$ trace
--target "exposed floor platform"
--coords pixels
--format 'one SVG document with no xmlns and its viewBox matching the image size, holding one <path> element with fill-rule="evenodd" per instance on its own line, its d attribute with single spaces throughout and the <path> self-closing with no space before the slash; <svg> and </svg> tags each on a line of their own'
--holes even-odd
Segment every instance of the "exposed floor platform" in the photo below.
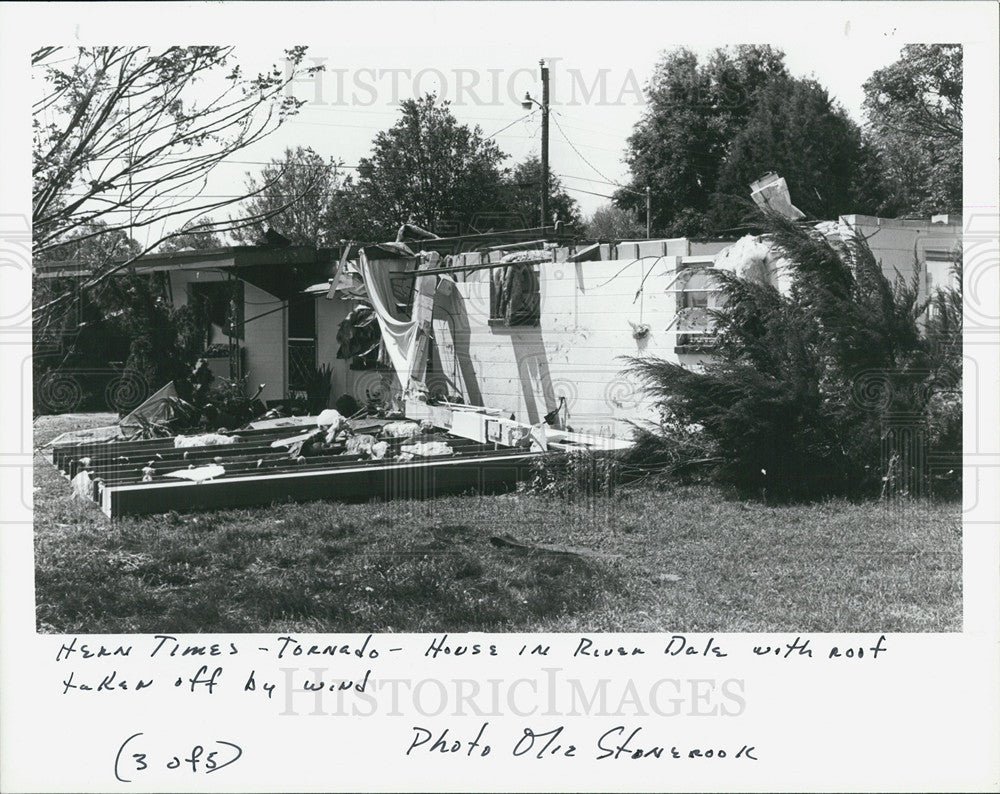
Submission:
<svg viewBox="0 0 1000 794">
<path fill-rule="evenodd" d="M 276 443 L 310 428 L 310 423 L 227 432 L 232 442 L 177 447 L 174 437 L 133 441 L 89 441 L 53 445 L 51 462 L 70 480 L 77 495 L 94 500 L 108 517 L 188 510 L 264 505 L 277 502 L 325 499 L 355 501 L 376 498 L 420 498 L 465 491 L 485 492 L 508 490 L 531 475 L 532 465 L 542 456 L 583 448 L 600 455 L 627 446 L 628 442 L 592 438 L 564 431 L 546 431 L 498 418 L 491 412 L 464 408 L 453 412 L 460 417 L 456 428 L 436 426 L 410 438 L 382 438 L 387 448 L 379 460 L 362 453 L 300 455 Z M 378 436 L 386 420 L 355 420 L 351 433 Z M 435 412 L 440 424 L 452 425 L 451 411 Z"/>
</svg>

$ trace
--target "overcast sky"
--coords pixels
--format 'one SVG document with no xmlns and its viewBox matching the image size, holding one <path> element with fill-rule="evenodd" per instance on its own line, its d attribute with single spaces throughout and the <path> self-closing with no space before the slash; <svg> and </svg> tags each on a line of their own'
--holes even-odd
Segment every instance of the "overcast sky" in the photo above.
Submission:
<svg viewBox="0 0 1000 794">
<path fill-rule="evenodd" d="M 654 36 L 627 46 L 607 45 L 598 48 L 558 42 L 533 43 L 518 42 L 505 47 L 480 45 L 463 53 L 429 50 L 417 42 L 375 56 L 373 49 L 312 46 L 309 54 L 325 65 L 327 72 L 294 87 L 296 96 L 310 103 L 260 150 L 273 155 L 290 145 L 309 145 L 321 153 L 342 159 L 349 167 L 369 152 L 372 136 L 398 119 L 398 100 L 432 91 L 450 100 L 456 117 L 492 136 L 514 162 L 541 151 L 540 112 L 527 115 L 520 103 L 526 91 L 541 99 L 538 60 L 544 56 L 549 64 L 552 116 L 550 124 L 550 165 L 587 213 L 608 200 L 604 197 L 629 176 L 622 158 L 626 139 L 645 108 L 644 89 L 661 52 L 674 46 Z M 789 69 L 797 76 L 811 76 L 820 81 L 860 124 L 863 83 L 874 70 L 897 59 L 901 44 L 887 38 L 879 47 L 866 47 L 861 58 L 841 35 L 823 47 L 795 42 L 782 43 Z M 702 56 L 710 53 L 712 45 L 693 46 Z"/>
</svg>

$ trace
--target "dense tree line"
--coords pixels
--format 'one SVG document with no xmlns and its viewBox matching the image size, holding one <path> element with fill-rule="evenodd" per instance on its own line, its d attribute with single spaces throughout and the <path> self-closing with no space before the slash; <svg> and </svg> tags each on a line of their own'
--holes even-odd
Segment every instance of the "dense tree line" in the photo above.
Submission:
<svg viewBox="0 0 1000 794">
<path fill-rule="evenodd" d="M 715 50 L 703 64 L 690 50 L 679 49 L 664 54 L 649 82 L 647 109 L 627 142 L 626 158 L 633 176 L 630 186 L 616 195 L 616 203 L 625 209 L 642 210 L 641 192 L 651 186 L 655 233 L 672 235 L 731 234 L 742 230 L 751 209 L 748 199 L 749 183 L 771 170 L 784 175 L 795 203 L 812 218 L 827 219 L 850 213 L 891 216 L 953 211 L 961 208 L 961 111 L 962 57 L 959 45 L 914 45 L 905 47 L 898 62 L 875 72 L 865 85 L 867 123 L 861 129 L 816 81 L 789 75 L 781 52 L 769 46 L 745 46 Z"/>
</svg>

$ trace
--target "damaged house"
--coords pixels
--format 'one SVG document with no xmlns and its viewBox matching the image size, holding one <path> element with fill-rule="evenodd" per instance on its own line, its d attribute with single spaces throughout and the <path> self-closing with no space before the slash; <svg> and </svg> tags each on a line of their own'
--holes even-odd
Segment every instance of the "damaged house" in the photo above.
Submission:
<svg viewBox="0 0 1000 794">
<path fill-rule="evenodd" d="M 345 393 L 362 405 L 376 400 L 416 428 L 397 439 L 374 417 L 343 423 L 343 433 L 281 422 L 252 424 L 217 441 L 176 444 L 178 439 L 67 443 L 53 448 L 53 462 L 110 516 L 170 509 L 175 506 L 216 507 L 346 495 L 359 498 L 506 486 L 526 475 L 538 454 L 586 449 L 600 454 L 628 446 L 632 421 L 655 418 L 650 404 L 622 369 L 622 355 L 650 355 L 695 367 L 712 357 L 711 308 L 719 304 L 709 271 L 720 267 L 782 287 L 786 276 L 764 239 L 748 236 L 738 240 L 672 239 L 577 243 L 549 229 L 443 238 L 403 226 L 396 241 L 326 250 L 303 247 L 242 247 L 147 256 L 137 263 L 136 272 L 165 273 L 175 306 L 194 299 L 207 300 L 212 309 L 213 368 L 218 374 L 248 377 L 269 404 L 306 394 L 315 372 L 329 368 L 328 406 Z M 960 218 L 939 216 L 933 222 L 845 216 L 817 227 L 831 237 L 863 233 L 887 274 L 916 275 L 923 298 L 948 282 L 961 235 Z M 302 453 L 303 445 L 315 445 L 313 458 Z"/>
</svg>

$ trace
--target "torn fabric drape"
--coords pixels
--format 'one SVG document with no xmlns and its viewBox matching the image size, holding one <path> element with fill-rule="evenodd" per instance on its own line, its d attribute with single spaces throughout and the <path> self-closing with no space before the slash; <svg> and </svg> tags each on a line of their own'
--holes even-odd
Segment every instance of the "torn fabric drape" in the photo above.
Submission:
<svg viewBox="0 0 1000 794">
<path fill-rule="evenodd" d="M 385 347 L 400 386 L 407 390 L 415 373 L 421 375 L 426 364 L 427 347 L 434 296 L 435 276 L 419 278 L 411 318 L 407 320 L 400 318 L 393 293 L 390 269 L 382 263 L 375 264 L 370 262 L 362 249 L 359 256 L 359 265 L 368 295 L 380 327 Z M 439 256 L 433 252 L 427 255 L 428 262 L 422 264 L 422 268 L 433 268 L 439 264 Z"/>
<path fill-rule="evenodd" d="M 417 322 L 401 319 L 396 312 L 389 269 L 383 262 L 376 266 L 372 264 L 363 250 L 359 254 L 359 264 L 368 296 L 376 315 L 382 334 L 383 341 L 391 363 L 401 386 L 405 387 L 409 361 L 416 337 Z"/>
</svg>

